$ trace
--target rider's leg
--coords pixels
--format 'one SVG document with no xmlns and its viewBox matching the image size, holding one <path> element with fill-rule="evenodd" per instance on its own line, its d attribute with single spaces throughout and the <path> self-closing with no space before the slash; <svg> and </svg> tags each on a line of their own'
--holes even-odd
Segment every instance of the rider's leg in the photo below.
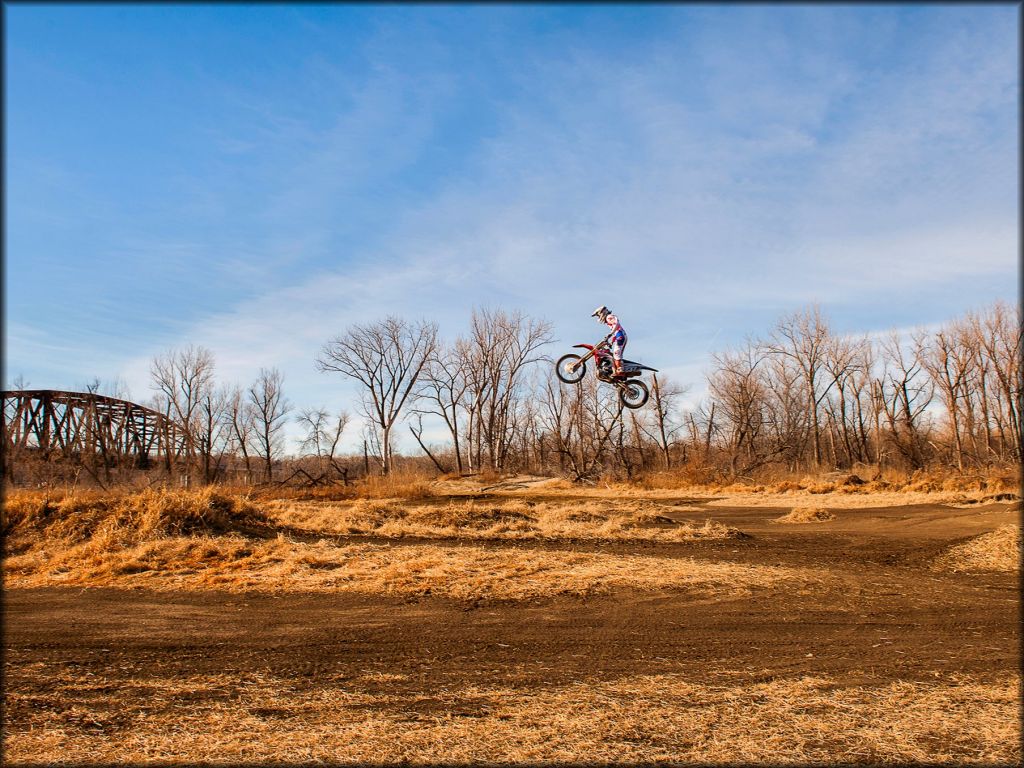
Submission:
<svg viewBox="0 0 1024 768">
<path fill-rule="evenodd" d="M 624 337 L 618 336 L 612 341 L 613 371 L 613 376 L 619 376 L 622 372 L 622 356 L 626 341 Z"/>
</svg>

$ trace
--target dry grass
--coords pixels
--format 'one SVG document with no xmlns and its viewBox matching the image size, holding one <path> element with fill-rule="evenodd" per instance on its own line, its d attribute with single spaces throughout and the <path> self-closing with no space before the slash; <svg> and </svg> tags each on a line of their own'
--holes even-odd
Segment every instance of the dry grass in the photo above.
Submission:
<svg viewBox="0 0 1024 768">
<path fill-rule="evenodd" d="M 312 531 L 399 538 L 406 536 L 492 540 L 552 539 L 678 541 L 712 538 L 732 538 L 741 535 L 739 531 L 708 519 L 699 525 L 693 520 L 678 521 L 665 515 L 682 512 L 689 515 L 702 512 L 699 508 L 662 505 L 652 501 L 632 499 L 599 501 L 535 502 L 524 499 L 493 501 L 467 499 L 453 500 L 445 504 L 416 505 L 396 500 L 361 500 L 351 503 L 332 503 L 281 501 L 268 503 L 267 510 L 279 523 Z"/>
<path fill-rule="evenodd" d="M 391 475 L 387 476 L 371 475 L 358 480 L 353 486 L 356 498 L 379 499 L 383 498 L 418 499 L 425 499 L 433 496 L 433 484 L 429 479 L 423 476 Z"/>
<path fill-rule="evenodd" d="M 934 470 L 909 472 L 891 469 L 879 470 L 872 466 L 859 466 L 845 474 L 831 472 L 820 475 L 789 476 L 768 474 L 753 480 L 728 481 L 722 479 L 711 467 L 699 465 L 689 466 L 648 474 L 637 483 L 637 487 L 649 490 L 686 490 L 744 494 L 761 492 L 770 493 L 805 492 L 813 494 L 830 493 L 843 493 L 848 494 L 966 492 L 992 496 L 1000 494 L 1019 494 L 1021 486 L 1021 467 L 997 467 L 963 475 Z"/>
<path fill-rule="evenodd" d="M 76 494 L 57 499 L 38 494 L 17 494 L 7 501 L 4 524 L 9 537 L 5 571 L 8 586 L 79 585 L 143 585 L 157 589 L 343 590 L 377 594 L 436 594 L 459 599 L 523 599 L 560 594 L 588 594 L 618 587 L 656 589 L 714 585 L 717 590 L 769 585 L 810 574 L 785 569 L 713 564 L 701 566 L 689 560 L 459 546 L 353 544 L 345 547 L 323 540 L 314 543 L 294 542 L 280 533 L 276 539 L 265 538 L 273 523 L 307 527 L 314 533 L 374 534 L 374 538 L 416 536 L 451 539 L 522 540 L 569 538 L 599 540 L 728 538 L 739 533 L 714 521 L 675 523 L 660 516 L 657 504 L 632 502 L 610 511 L 603 505 L 535 505 L 520 501 L 481 505 L 474 501 L 417 506 L 395 500 L 360 500 L 352 503 L 276 501 L 268 514 L 243 497 L 227 496 L 214 488 L 197 491 L 148 491 L 124 494 Z"/>
<path fill-rule="evenodd" d="M 677 501 L 684 495 L 688 500 L 711 507 L 738 507 L 791 509 L 794 505 L 825 506 L 834 509 L 853 509 L 902 506 L 922 504 L 959 506 L 1018 501 L 1019 488 L 1008 490 L 994 490 L 1003 487 L 1001 479 L 990 482 L 975 482 L 976 488 L 962 478 L 953 482 L 925 484 L 933 490 L 911 490 L 908 484 L 897 486 L 886 481 L 867 482 L 862 485 L 807 479 L 789 480 L 766 484 L 733 483 L 729 484 L 678 484 L 655 488 L 638 485 L 609 483 L 597 486 L 568 485 L 564 487 L 551 484 L 519 490 L 497 491 L 498 495 L 528 500 L 538 492 L 550 499 L 564 497 L 566 502 L 583 500 L 604 501 L 612 505 L 626 500 L 645 501 L 651 503 Z M 442 496 L 448 488 L 441 483 L 436 492 Z"/>
<path fill-rule="evenodd" d="M 168 680 L 148 677 L 124 686 L 73 669 L 41 665 L 19 670 L 5 692 L 5 755 L 9 763 L 208 763 L 325 762 L 353 764 L 495 764 L 553 762 L 585 764 L 641 762 L 747 764 L 927 763 L 1017 765 L 1021 761 L 1018 675 L 987 683 L 959 677 L 933 683 L 898 681 L 878 687 L 844 687 L 825 677 L 753 683 L 703 684 L 673 673 L 611 680 L 587 679 L 570 685 L 536 689 L 492 685 L 416 688 L 404 675 L 370 674 L 354 679 L 326 679 L 315 689 L 296 689 L 292 682 L 257 672 Z M 24 695 L 20 691 L 28 682 L 48 693 Z"/>
<path fill-rule="evenodd" d="M 1021 567 L 1022 545 L 1021 529 L 1019 525 L 1008 524 L 1000 527 L 994 531 L 974 538 L 967 542 L 953 547 L 946 553 L 936 560 L 935 568 L 941 570 L 950 570 L 958 572 L 977 571 L 991 571 L 1008 572 L 1019 571 Z"/>
<path fill-rule="evenodd" d="M 324 486 L 263 486 L 252 489 L 244 488 L 228 489 L 229 493 L 250 495 L 254 498 L 262 501 L 283 499 L 302 500 L 336 501 L 358 499 L 427 499 L 435 494 L 436 482 L 426 475 L 405 473 L 398 472 L 388 476 L 373 474 L 358 479 L 346 485 L 337 484 Z"/>
<path fill-rule="evenodd" d="M 68 545 L 86 541 L 101 542 L 110 547 L 140 542 L 160 537 L 200 532 L 227 532 L 268 521 L 261 510 L 246 497 L 228 494 L 214 487 L 208 487 L 197 491 L 149 490 L 125 493 L 75 493 L 53 494 L 38 492 L 19 492 L 10 494 L 4 502 L 0 527 L 5 537 L 11 539 L 60 540 Z"/>
<path fill-rule="evenodd" d="M 904 491 L 863 493 L 852 494 L 839 492 L 824 492 L 812 493 L 805 489 L 799 491 L 775 492 L 730 492 L 726 493 L 694 492 L 690 496 L 695 500 L 706 500 L 706 506 L 712 509 L 718 507 L 780 508 L 785 509 L 795 506 L 826 506 L 832 509 L 860 509 L 920 505 L 973 506 L 995 502 L 1012 503 L 1003 497 L 997 498 L 991 493 L 953 491 L 919 492 Z"/>
<path fill-rule="evenodd" d="M 773 520 L 773 522 L 782 523 L 805 523 L 824 522 L 835 519 L 835 515 L 824 508 L 816 507 L 795 507 L 787 514 Z"/>
<path fill-rule="evenodd" d="M 255 544 L 239 537 L 161 539 L 118 550 L 105 550 L 88 543 L 57 552 L 41 549 L 7 559 L 6 584 L 9 588 L 59 585 L 143 587 L 160 590 L 219 589 L 233 590 L 349 592 L 380 595 L 433 595 L 462 600 L 521 600 L 566 595 L 592 595 L 622 588 L 640 590 L 695 590 L 705 593 L 744 595 L 754 588 L 769 588 L 794 583 L 824 582 L 826 575 L 811 569 L 704 562 L 688 559 L 506 548 L 494 549 L 472 546 L 357 544 L 337 546 L 323 542 L 312 544 L 293 542 L 283 537 Z"/>
</svg>

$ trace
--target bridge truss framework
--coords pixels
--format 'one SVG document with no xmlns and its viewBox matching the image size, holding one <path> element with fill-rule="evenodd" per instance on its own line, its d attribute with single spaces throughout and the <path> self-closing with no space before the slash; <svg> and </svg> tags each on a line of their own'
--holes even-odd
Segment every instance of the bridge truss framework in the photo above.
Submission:
<svg viewBox="0 0 1024 768">
<path fill-rule="evenodd" d="M 51 390 L 3 391 L 3 427 L 4 471 L 6 476 L 13 477 L 13 463 L 28 456 L 37 456 L 46 461 L 62 458 L 88 466 L 148 469 L 162 466 L 169 472 L 188 452 L 187 433 L 174 421 L 163 414 L 132 402 L 97 394 Z"/>
</svg>

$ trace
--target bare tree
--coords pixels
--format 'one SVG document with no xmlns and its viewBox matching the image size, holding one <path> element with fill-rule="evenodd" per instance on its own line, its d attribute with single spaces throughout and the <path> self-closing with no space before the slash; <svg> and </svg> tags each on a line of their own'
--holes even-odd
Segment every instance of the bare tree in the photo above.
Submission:
<svg viewBox="0 0 1024 768">
<path fill-rule="evenodd" d="M 415 410 L 415 424 L 410 422 L 408 426 L 412 435 L 424 453 L 432 462 L 439 472 L 444 473 L 448 472 L 449 468 L 443 465 L 425 443 L 422 438 L 423 435 L 422 412 Z"/>
<path fill-rule="evenodd" d="M 968 401 L 967 392 L 969 377 L 972 371 L 973 356 L 958 328 L 952 324 L 947 326 L 922 345 L 920 356 L 921 362 L 939 391 L 949 420 L 949 427 L 953 445 L 953 460 L 959 472 L 963 473 L 964 467 L 962 428 L 962 403 L 966 405 Z"/>
<path fill-rule="evenodd" d="M 1003 302 L 997 302 L 977 320 L 976 331 L 981 353 L 988 362 L 995 380 L 991 393 L 993 402 L 992 417 L 999 436 L 999 451 L 1002 458 L 1020 462 L 1022 458 L 1022 438 L 1024 431 L 1021 416 L 1022 376 L 1021 360 L 1023 328 L 1019 308 L 1012 308 Z"/>
<path fill-rule="evenodd" d="M 577 482 L 592 479 L 599 474 L 604 466 L 615 430 L 619 428 L 621 435 L 623 406 L 616 392 L 600 387 L 596 379 L 588 378 L 574 387 L 560 387 L 548 378 L 545 383 L 541 398 L 539 419 L 547 433 L 551 436 L 563 470 L 569 470 Z"/>
<path fill-rule="evenodd" d="M 830 337 L 825 344 L 823 367 L 832 381 L 831 395 L 826 397 L 823 402 L 830 423 L 829 438 L 833 465 L 849 467 L 858 457 L 853 397 L 857 389 L 856 375 L 863 360 L 863 349 L 867 339 L 852 339 L 840 337 Z"/>
<path fill-rule="evenodd" d="M 665 467 L 671 468 L 671 448 L 676 440 L 676 436 L 683 426 L 676 412 L 678 401 L 688 389 L 679 385 L 664 376 L 661 380 L 654 373 L 651 391 L 653 408 L 648 409 L 652 424 L 649 428 L 645 423 L 645 419 L 631 419 L 637 439 L 637 450 L 642 454 L 642 446 L 639 440 L 641 431 L 656 442 L 662 454 Z"/>
<path fill-rule="evenodd" d="M 858 353 L 847 381 L 852 412 L 851 419 L 856 449 L 855 460 L 866 463 L 871 462 L 872 425 L 875 425 L 874 436 L 875 444 L 879 443 L 878 425 L 880 415 L 875 407 L 876 402 L 872 395 L 872 377 L 875 364 L 875 354 L 873 344 L 865 338 L 859 345 Z"/>
<path fill-rule="evenodd" d="M 434 353 L 428 359 L 423 371 L 422 386 L 416 391 L 416 414 L 433 414 L 441 417 L 451 434 L 455 461 L 458 472 L 462 473 L 464 469 L 462 454 L 462 432 L 460 428 L 460 411 L 466 408 L 466 394 L 469 388 L 469 380 L 466 375 L 468 356 L 460 353 L 456 348 L 438 344 Z"/>
<path fill-rule="evenodd" d="M 886 369 L 882 377 L 875 381 L 876 397 L 889 425 L 889 439 L 912 468 L 919 469 L 925 465 L 924 447 L 927 439 L 922 421 L 926 408 L 931 404 L 934 392 L 934 384 L 923 372 L 921 358 L 925 335 L 919 331 L 912 336 L 910 348 L 906 348 L 897 333 L 893 332 L 880 344 L 885 357 Z"/>
<path fill-rule="evenodd" d="M 716 367 L 709 377 L 709 392 L 717 404 L 723 429 L 727 430 L 730 471 L 732 476 L 744 474 L 766 462 L 767 457 L 763 451 L 762 429 L 767 422 L 768 392 L 762 368 L 765 353 L 756 342 L 748 342 L 743 349 L 714 355 L 713 359 Z"/>
<path fill-rule="evenodd" d="M 822 454 L 819 406 L 832 384 L 821 372 L 824 365 L 825 351 L 829 336 L 828 326 L 817 305 L 807 310 L 785 316 L 778 321 L 772 332 L 767 348 L 773 353 L 789 357 L 799 366 L 803 378 L 805 394 L 805 405 L 811 434 L 815 467 L 821 466 Z M 823 377 L 826 383 L 822 385 Z"/>
<path fill-rule="evenodd" d="M 248 399 L 253 409 L 254 419 L 253 434 L 258 453 L 264 460 L 266 481 L 270 482 L 273 478 L 273 460 L 282 453 L 282 430 L 286 422 L 286 415 L 292 409 L 282 390 L 283 376 L 276 368 L 268 369 L 261 368 L 257 380 L 248 388 Z"/>
<path fill-rule="evenodd" d="M 226 417 L 228 424 L 228 450 L 240 452 L 243 458 L 246 474 L 246 483 L 250 482 L 252 478 L 252 471 L 250 453 L 255 425 L 255 414 L 252 404 L 246 399 L 246 394 L 239 385 L 235 385 L 228 394 L 226 408 Z"/>
<path fill-rule="evenodd" d="M 230 435 L 230 391 L 223 387 L 217 389 L 207 388 L 200 399 L 197 414 L 195 431 L 199 456 L 202 463 L 204 482 L 209 483 L 213 482 L 220 472 L 225 452 Z"/>
<path fill-rule="evenodd" d="M 305 430 L 305 435 L 300 445 L 300 451 L 315 457 L 317 461 L 318 478 L 311 478 L 315 483 L 323 480 L 329 469 L 333 469 L 347 484 L 348 468 L 340 465 L 336 458 L 337 449 L 342 434 L 350 419 L 348 412 L 343 410 L 333 417 L 325 408 L 314 409 L 308 408 L 300 412 L 296 420 Z"/>
<path fill-rule="evenodd" d="M 381 473 L 388 474 L 392 469 L 392 433 L 404 407 L 415 387 L 423 369 L 435 350 L 438 325 L 424 321 L 413 325 L 400 318 L 389 316 L 385 320 L 365 325 L 355 325 L 326 343 L 316 359 L 317 368 L 322 371 L 338 372 L 359 382 L 362 386 L 362 412 L 379 430 Z"/>
<path fill-rule="evenodd" d="M 125 400 L 131 400 L 131 396 L 130 389 L 126 381 L 120 376 L 102 382 L 99 376 L 94 376 L 91 380 L 82 386 L 83 390 L 91 394 L 102 394 L 103 396 Z"/>
<path fill-rule="evenodd" d="M 212 353 L 204 347 L 190 346 L 184 349 L 173 349 L 153 359 L 150 370 L 153 387 L 157 391 L 159 400 L 166 415 L 178 423 L 185 432 L 188 463 L 192 466 L 199 451 L 198 437 L 201 430 L 199 415 L 200 403 L 212 388 L 214 372 L 214 359 Z"/>
<path fill-rule="evenodd" d="M 154 358 L 151 365 L 151 376 L 155 389 L 166 397 L 176 420 L 187 429 L 192 425 L 194 413 L 202 396 L 212 384 L 214 372 L 214 359 L 212 354 L 207 348 L 190 346 L 183 350 L 171 350 L 161 356 Z"/>
<path fill-rule="evenodd" d="M 531 365 L 543 359 L 540 349 L 551 341 L 551 325 L 545 321 L 529 318 L 520 312 L 507 313 L 499 310 L 474 309 L 471 316 L 471 331 L 469 337 L 455 346 L 467 380 L 471 440 L 471 453 L 475 454 L 475 466 L 480 467 L 484 448 L 492 469 L 503 469 L 513 442 L 517 418 L 516 411 L 522 400 L 527 371 Z"/>
<path fill-rule="evenodd" d="M 805 388 L 800 367 L 790 356 L 769 354 L 765 360 L 761 376 L 764 384 L 764 422 L 766 443 L 770 443 L 771 449 L 764 454 L 764 462 L 770 458 L 784 461 L 789 471 L 795 471 L 807 458 L 808 437 L 810 430 L 809 418 L 806 407 Z"/>
</svg>

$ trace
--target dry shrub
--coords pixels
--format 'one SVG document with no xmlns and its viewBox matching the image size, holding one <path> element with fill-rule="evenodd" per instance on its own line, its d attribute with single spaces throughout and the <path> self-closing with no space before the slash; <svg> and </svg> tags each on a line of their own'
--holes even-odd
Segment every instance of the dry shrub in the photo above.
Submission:
<svg viewBox="0 0 1024 768">
<path fill-rule="evenodd" d="M 530 507 L 522 501 L 503 503 L 478 505 L 472 502 L 465 504 L 450 503 L 446 506 L 421 510 L 416 513 L 416 521 L 430 528 L 456 533 L 460 529 L 469 529 L 475 531 L 485 531 L 495 534 L 511 531 L 531 531 L 538 519 L 530 514 Z"/>
<path fill-rule="evenodd" d="M 1021 566 L 1022 539 L 1020 525 L 1008 524 L 1000 527 L 994 531 L 978 536 L 962 544 L 955 546 L 936 560 L 934 565 L 936 569 L 958 572 L 975 571 L 990 571 L 1009 572 L 1018 571 Z"/>
<path fill-rule="evenodd" d="M 929 476 L 930 481 L 941 485 L 942 490 L 949 491 L 981 491 L 996 495 L 1001 494 L 1011 493 L 1018 498 L 1021 487 L 1021 476 L 1019 467 L 993 467 L 964 475 L 938 476 Z"/>
<path fill-rule="evenodd" d="M 985 478 L 979 475 L 966 475 L 964 476 L 954 476 L 946 478 L 941 482 L 941 487 L 943 491 L 984 491 L 986 487 L 986 482 Z"/>
<path fill-rule="evenodd" d="M 930 493 L 942 490 L 943 481 L 941 479 L 922 475 L 916 478 L 912 478 L 901 490 L 912 492 L 921 492 Z"/>
<path fill-rule="evenodd" d="M 999 468 L 991 470 L 985 478 L 985 490 L 1000 493 L 1011 493 L 1020 494 L 1022 487 L 1022 478 L 1021 467 L 1013 467 Z"/>
<path fill-rule="evenodd" d="M 262 501 L 294 500 L 299 501 L 340 501 L 353 499 L 357 497 L 357 487 L 354 482 L 347 485 L 341 484 L 318 485 L 314 486 L 272 485 L 251 487 L 239 493 L 247 493 L 251 498 Z"/>
<path fill-rule="evenodd" d="M 775 484 L 771 492 L 782 493 L 803 490 L 803 486 L 798 482 L 790 480 L 785 480 Z"/>
<path fill-rule="evenodd" d="M 415 475 L 394 473 L 386 476 L 378 475 L 369 475 L 356 481 L 351 486 L 353 495 L 358 498 L 377 499 L 383 499 L 388 498 L 413 500 L 430 498 L 434 495 L 431 480 L 424 475 Z"/>
<path fill-rule="evenodd" d="M 688 462 L 682 466 L 667 470 L 649 472 L 642 475 L 635 483 L 638 487 L 654 490 L 675 490 L 706 487 L 718 482 L 720 478 L 720 471 L 713 466 L 696 462 Z"/>
<path fill-rule="evenodd" d="M 39 491 L 20 490 L 7 493 L 0 511 L 0 530 L 5 538 L 30 532 L 41 533 L 56 520 L 71 514 L 84 512 L 95 514 L 97 510 L 108 509 L 113 495 L 97 491 L 81 491 L 74 494 L 61 490 Z"/>
<path fill-rule="evenodd" d="M 787 514 L 773 520 L 773 522 L 784 523 L 800 523 L 823 522 L 835 519 L 835 515 L 824 508 L 816 507 L 795 507 Z"/>
<path fill-rule="evenodd" d="M 299 501 L 343 501 L 355 499 L 427 499 L 435 494 L 433 477 L 412 471 L 398 471 L 388 475 L 370 474 L 349 483 L 314 486 L 267 485 L 246 491 L 254 498 L 264 501 L 292 500 Z"/>
<path fill-rule="evenodd" d="M 211 486 L 200 490 L 148 490 L 132 493 L 105 493 L 71 494 L 55 499 L 31 495 L 14 494 L 8 500 L 8 508 L 5 569 L 8 574 L 41 575 L 45 584 L 52 580 L 71 583 L 111 578 L 137 572 L 196 567 L 200 564 L 222 565 L 248 546 L 236 532 L 269 522 L 261 510 L 244 497 L 226 495 Z"/>
<path fill-rule="evenodd" d="M 744 493 L 749 492 L 751 486 L 741 482 L 733 482 L 726 485 L 721 485 L 716 489 L 726 493 Z"/>
<path fill-rule="evenodd" d="M 505 475 L 495 470 L 488 468 L 484 468 L 474 475 L 474 479 L 485 485 L 493 484 L 499 482 L 505 478 Z"/>
<path fill-rule="evenodd" d="M 31 535 L 72 544 L 95 538 L 111 542 L 139 542 L 158 537 L 230 531 L 249 525 L 267 522 L 263 512 L 244 497 L 226 494 L 213 486 L 197 490 L 150 489 L 129 493 L 76 493 L 52 498 L 44 494 L 14 493 L 4 501 L 3 533 L 14 537 Z"/>
<path fill-rule="evenodd" d="M 885 490 L 924 493 L 964 491 L 969 492 L 986 491 L 992 493 L 1018 492 L 1021 485 L 1020 467 L 992 467 L 975 471 L 965 474 L 959 474 L 952 470 L 942 469 L 916 470 L 912 472 L 890 469 L 879 471 L 869 484 L 869 490 Z"/>
<path fill-rule="evenodd" d="M 831 493 L 835 491 L 837 487 L 834 483 L 826 482 L 809 482 L 805 487 L 809 494 L 818 494 Z"/>
</svg>

